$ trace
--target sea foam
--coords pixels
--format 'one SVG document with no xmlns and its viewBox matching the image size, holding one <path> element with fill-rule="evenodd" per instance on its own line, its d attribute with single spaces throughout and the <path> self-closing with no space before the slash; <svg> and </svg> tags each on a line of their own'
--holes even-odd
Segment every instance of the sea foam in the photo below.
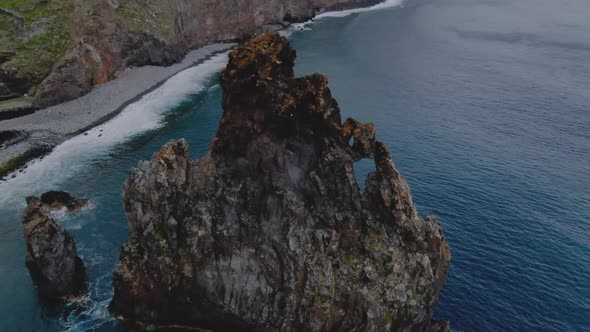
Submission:
<svg viewBox="0 0 590 332">
<path fill-rule="evenodd" d="M 137 135 L 147 131 L 157 129 L 164 125 L 164 116 L 189 96 L 207 88 L 206 83 L 211 76 L 220 71 L 227 62 L 227 52 L 212 57 L 201 64 L 182 71 L 170 78 L 159 87 L 143 96 L 136 102 L 130 104 L 120 113 L 111 120 L 84 133 L 76 136 L 60 144 L 49 154 L 42 159 L 31 162 L 24 172 L 16 172 L 8 176 L 8 180 L 0 184 L 0 205 L 15 204 L 24 205 L 23 197 L 56 188 L 66 179 L 74 176 L 90 162 L 108 154 L 115 145 L 123 143 Z"/>
<path fill-rule="evenodd" d="M 376 5 L 370 7 L 358 8 L 340 11 L 331 11 L 318 14 L 314 19 L 315 20 L 330 17 L 345 17 L 353 14 L 371 11 L 375 10 L 379 10 L 388 8 L 393 7 L 403 6 L 405 0 L 388 0 L 383 2 Z"/>
<path fill-rule="evenodd" d="M 374 6 L 357 8 L 339 11 L 330 11 L 318 13 L 314 18 L 308 21 L 301 23 L 294 24 L 288 29 L 282 32 L 281 33 L 285 36 L 289 36 L 296 31 L 308 31 L 312 30 L 310 26 L 316 21 L 326 18 L 339 18 L 349 16 L 354 14 L 379 10 L 396 7 L 402 7 L 407 0 L 387 0 L 383 2 L 375 5 Z"/>
</svg>

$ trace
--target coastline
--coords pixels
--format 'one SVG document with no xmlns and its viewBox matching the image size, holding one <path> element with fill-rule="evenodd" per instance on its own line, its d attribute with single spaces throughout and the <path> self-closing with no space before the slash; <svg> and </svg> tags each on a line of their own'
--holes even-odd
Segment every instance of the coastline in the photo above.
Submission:
<svg viewBox="0 0 590 332">
<path fill-rule="evenodd" d="M 20 136 L 2 143 L 6 145 L 0 148 L 0 166 L 11 166 L 9 169 L 0 167 L 0 179 L 25 166 L 29 162 L 51 152 L 53 148 L 68 139 L 106 122 L 116 116 L 128 106 L 162 85 L 170 78 L 187 69 L 199 65 L 216 55 L 228 51 L 237 44 L 234 43 L 215 43 L 190 51 L 181 62 L 167 67 L 155 66 L 145 66 L 128 69 L 118 77 L 108 82 L 96 86 L 87 94 L 79 98 L 46 108 L 24 116 L 8 120 L 0 121 L 0 132 L 19 131 Z M 43 154 L 30 154 L 34 151 L 43 150 Z"/>
<path fill-rule="evenodd" d="M 110 120 L 119 114 L 128 106 L 162 85 L 175 75 L 185 70 L 198 65 L 218 54 L 225 52 L 236 46 L 237 42 L 217 42 L 188 52 L 181 62 L 166 67 L 149 65 L 127 69 L 114 79 L 96 86 L 87 94 L 79 98 L 33 112 L 20 117 L 0 121 L 0 134 L 12 131 L 20 133 L 11 140 L 0 140 L 0 182 L 4 182 L 10 177 L 14 178 L 20 172 L 27 168 L 29 163 L 51 153 L 56 146 L 71 138 L 81 134 Z M 392 7 L 403 6 L 406 0 L 368 0 L 358 6 L 336 6 L 318 12 L 307 22 L 261 26 L 260 31 L 283 31 L 288 34 L 290 29 L 297 29 L 320 19 L 331 17 L 341 17 L 365 11 L 377 10 Z"/>
</svg>

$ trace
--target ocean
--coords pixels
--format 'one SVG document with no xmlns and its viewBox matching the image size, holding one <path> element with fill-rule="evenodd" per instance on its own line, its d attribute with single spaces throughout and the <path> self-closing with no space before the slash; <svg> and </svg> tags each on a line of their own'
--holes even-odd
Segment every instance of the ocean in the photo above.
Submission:
<svg viewBox="0 0 590 332">
<path fill-rule="evenodd" d="M 369 11 L 330 14 L 295 29 L 289 36 L 298 53 L 295 72 L 299 75 L 321 72 L 329 77 L 331 88 L 344 116 L 376 124 L 378 138 L 390 146 L 396 166 L 407 179 L 421 215 L 437 215 L 453 253 L 452 267 L 435 316 L 450 320 L 453 331 L 590 331 L 590 60 L 590 2 L 583 0 L 408 0 L 401 6 Z M 206 154 L 221 117 L 219 74 L 227 59 L 224 53 L 177 75 L 129 107 L 111 121 L 63 143 L 55 151 L 0 187 L 0 331 L 102 331 L 123 330 L 106 310 L 112 294 L 111 274 L 128 233 L 122 204 L 121 185 L 138 160 L 147 159 L 169 139 L 187 138 L 194 159 Z M 90 296 L 57 309 L 39 301 L 24 262 L 26 252 L 20 220 L 25 196 L 52 190 L 64 190 L 93 202 L 91 208 L 60 219 L 75 239 L 88 269 Z M 354 165 L 359 182 L 374 166 L 366 162 Z"/>
</svg>

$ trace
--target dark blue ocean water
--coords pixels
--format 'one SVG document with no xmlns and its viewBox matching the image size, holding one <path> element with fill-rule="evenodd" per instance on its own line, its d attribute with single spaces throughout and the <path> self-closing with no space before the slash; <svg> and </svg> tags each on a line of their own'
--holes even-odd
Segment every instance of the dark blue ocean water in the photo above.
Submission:
<svg viewBox="0 0 590 332">
<path fill-rule="evenodd" d="M 590 18 L 590 3 L 584 0 L 411 0 L 403 7 L 323 19 L 308 27 L 311 31 L 295 32 L 290 38 L 298 51 L 297 74 L 323 72 L 329 76 L 332 90 L 346 116 L 376 123 L 379 138 L 391 147 L 396 164 L 408 181 L 421 214 L 438 216 L 453 253 L 452 267 L 436 313 L 437 317 L 450 319 L 454 331 L 542 330 L 553 331 L 590 331 Z M 143 99 L 117 119 L 67 143 L 9 183 L 0 183 L 0 331 L 113 330 L 119 328 L 105 310 L 112 293 L 110 275 L 128 231 L 122 207 L 120 189 L 130 167 L 149 156 L 170 138 L 188 138 L 194 158 L 204 154 L 217 127 L 221 112 L 217 72 L 224 61 L 220 59 L 172 80 L 168 85 Z M 79 250 L 88 267 L 91 292 L 89 298 L 62 308 L 50 308 L 39 302 L 24 265 L 25 250 L 19 218 L 24 204 L 23 195 L 40 193 L 50 189 L 67 190 L 80 197 L 91 198 L 94 208 L 62 220 L 77 240 Z M 360 179 L 372 169 L 370 162 L 355 167 Z"/>
</svg>

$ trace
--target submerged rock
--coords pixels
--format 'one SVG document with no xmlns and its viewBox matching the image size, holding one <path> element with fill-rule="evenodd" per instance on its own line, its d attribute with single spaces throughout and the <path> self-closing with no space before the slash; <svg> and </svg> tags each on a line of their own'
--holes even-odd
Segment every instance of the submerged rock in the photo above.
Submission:
<svg viewBox="0 0 590 332">
<path fill-rule="evenodd" d="M 42 199 L 32 196 L 27 198 L 27 206 L 22 220 L 27 248 L 26 264 L 34 281 L 37 285 L 40 294 L 49 298 L 60 298 L 72 296 L 78 296 L 84 293 L 86 289 L 85 280 L 85 270 L 82 260 L 78 257 L 74 240 L 63 227 L 50 216 L 50 210 L 54 209 L 53 206 L 45 204 Z"/>
<path fill-rule="evenodd" d="M 254 38 L 230 53 L 229 62 L 221 77 L 224 114 L 209 153 L 200 160 L 191 160 L 185 140 L 170 141 L 148 161 L 140 162 L 123 186 L 125 207 L 130 233 L 113 276 L 115 293 L 110 308 L 114 314 L 139 323 L 164 326 L 169 324 L 218 329 L 230 328 L 291 331 L 366 330 L 423 331 L 448 329 L 448 322 L 430 321 L 448 272 L 450 252 L 439 225 L 433 218 L 422 219 L 417 212 L 408 186 L 393 164 L 389 149 L 375 138 L 374 126 L 349 119 L 342 123 L 338 103 L 332 98 L 325 76 L 319 74 L 298 78 L 293 75 L 295 52 L 286 39 L 276 34 L 266 34 Z M 376 171 L 368 175 L 365 191 L 360 189 L 353 172 L 354 161 L 374 157 Z"/>
</svg>

